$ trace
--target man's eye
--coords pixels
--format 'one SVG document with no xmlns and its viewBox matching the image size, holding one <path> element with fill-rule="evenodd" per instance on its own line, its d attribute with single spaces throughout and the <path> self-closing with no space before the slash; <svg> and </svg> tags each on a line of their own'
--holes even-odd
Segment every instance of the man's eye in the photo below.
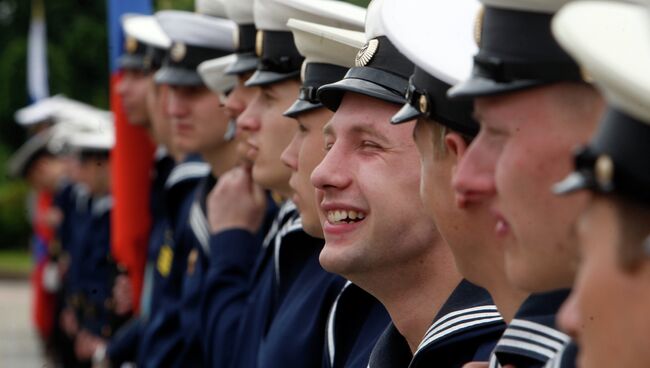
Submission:
<svg viewBox="0 0 650 368">
<path fill-rule="evenodd" d="M 380 148 L 382 147 L 378 144 L 372 141 L 369 141 L 365 140 L 361 142 L 361 146 L 363 147 L 370 148 Z"/>
</svg>

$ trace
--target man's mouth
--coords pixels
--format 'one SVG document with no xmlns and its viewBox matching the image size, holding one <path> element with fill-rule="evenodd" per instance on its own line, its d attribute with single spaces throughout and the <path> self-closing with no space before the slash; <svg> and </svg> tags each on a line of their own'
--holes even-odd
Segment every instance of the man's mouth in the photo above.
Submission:
<svg viewBox="0 0 650 368">
<path fill-rule="evenodd" d="M 327 218 L 328 222 L 335 225 L 340 224 L 347 224 L 359 222 L 366 218 L 366 214 L 363 212 L 352 210 L 328 210 L 327 213 Z"/>
</svg>

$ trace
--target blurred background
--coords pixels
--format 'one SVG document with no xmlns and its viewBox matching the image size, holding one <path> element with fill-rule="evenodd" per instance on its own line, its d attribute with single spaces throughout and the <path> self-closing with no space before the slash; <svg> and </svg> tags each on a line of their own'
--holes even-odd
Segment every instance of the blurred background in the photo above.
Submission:
<svg viewBox="0 0 650 368">
<path fill-rule="evenodd" d="M 6 165 L 9 155 L 25 141 L 25 131 L 15 123 L 13 115 L 15 111 L 31 102 L 27 86 L 27 55 L 30 23 L 34 15 L 44 14 L 46 34 L 47 83 L 50 95 L 63 94 L 69 97 L 108 110 L 108 87 L 109 83 L 107 9 L 106 1 L 88 0 L 0 0 L 0 277 L 19 277 L 28 275 L 31 265 L 28 249 L 30 230 L 26 208 L 29 192 L 25 182 L 9 179 L 6 173 Z M 156 10 L 166 9 L 193 10 L 194 0 L 155 0 L 153 4 Z M 370 0 L 346 0 L 357 5 L 366 6 Z M 43 12 L 38 12 L 38 6 L 31 5 L 42 2 Z"/>
</svg>

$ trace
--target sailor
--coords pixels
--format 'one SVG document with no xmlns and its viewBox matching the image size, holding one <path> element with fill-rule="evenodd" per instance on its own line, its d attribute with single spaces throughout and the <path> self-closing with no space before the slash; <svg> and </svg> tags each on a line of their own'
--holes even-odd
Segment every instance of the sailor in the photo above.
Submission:
<svg viewBox="0 0 650 368">
<path fill-rule="evenodd" d="M 349 70 L 341 81 L 320 87 L 318 94 L 319 100 L 336 114 L 324 127 L 326 156 L 312 173 L 312 182 L 318 191 L 320 217 L 325 219 L 323 227 L 326 243 L 320 257 L 321 264 L 328 270 L 341 274 L 380 300 L 391 315 L 392 322 L 379 339 L 370 357 L 369 367 L 414 366 L 455 366 L 468 361 L 437 355 L 438 348 L 459 337 L 452 334 L 450 341 L 440 337 L 448 334 L 445 328 L 454 322 L 463 309 L 471 307 L 484 308 L 493 320 L 486 324 L 500 325 L 501 320 L 486 292 L 462 279 L 454 267 L 450 250 L 421 204 L 419 197 L 420 170 L 418 153 L 412 139 L 413 123 L 391 126 L 388 122 L 404 103 L 410 75 L 414 66 L 386 36 L 381 14 L 383 1 L 374 1 L 369 5 L 363 46 L 355 58 L 355 66 Z M 470 361 L 479 348 L 466 346 Z M 351 38 L 338 37 L 341 42 L 356 42 Z M 385 201 L 385 194 L 390 192 L 391 200 Z"/>
<path fill-rule="evenodd" d="M 147 257 L 141 303 L 140 314 L 119 330 L 107 345 L 100 344 L 95 348 L 94 359 L 98 364 L 103 361 L 109 361 L 114 365 L 135 361 L 144 324 L 151 314 L 154 307 L 160 305 L 159 300 L 164 283 L 154 283 L 155 268 L 158 255 L 165 242 L 165 231 L 167 224 L 167 213 L 164 207 L 165 199 L 165 183 L 175 164 L 174 150 L 169 141 L 169 130 L 163 126 L 168 123 L 161 117 L 156 101 L 162 95 L 153 80 L 154 73 L 160 68 L 166 50 L 170 45 L 170 41 L 153 16 L 130 14 L 122 17 L 122 25 L 126 37 L 125 54 L 118 60 L 124 73 L 118 87 L 129 122 L 146 127 L 154 142 L 158 145 L 153 164 L 150 200 L 150 210 L 152 223 L 147 250 Z M 131 290 L 128 275 L 119 275 L 113 292 L 116 307 L 122 311 L 128 310 L 131 303 Z"/>
<path fill-rule="evenodd" d="M 647 161 L 650 138 L 650 79 L 645 67 L 650 60 L 650 19 L 646 5 L 618 2 L 576 2 L 567 5 L 559 11 L 553 22 L 553 31 L 561 45 L 574 57 L 597 87 L 604 95 L 608 105 L 594 137 L 574 154 L 574 172 L 554 188 L 557 194 L 588 193 L 588 205 L 581 215 L 577 225 L 580 252 L 579 271 L 571 296 L 558 317 L 560 326 L 576 338 L 580 347 L 580 367 L 644 367 L 650 365 L 650 356 L 642 339 L 646 336 L 649 320 L 645 311 L 650 301 L 647 286 L 648 257 L 650 248 L 650 200 L 647 189 L 650 184 L 650 173 Z M 551 367 L 565 366 L 568 354 L 564 353 Z"/>
<path fill-rule="evenodd" d="M 239 312 L 242 316 L 234 325 L 239 331 L 234 342 L 228 341 L 230 336 L 224 326 L 233 326 L 232 322 L 225 322 L 222 318 L 234 316 L 234 306 L 243 305 L 233 297 L 230 301 L 231 314 L 218 313 L 212 323 L 223 331 L 214 331 L 215 339 L 228 345 L 214 345 L 215 354 L 234 344 L 231 355 L 223 355 L 221 359 L 230 357 L 230 361 L 222 364 L 240 367 L 265 366 L 312 366 L 321 364 L 326 312 L 342 286 L 343 280 L 322 270 L 318 264 L 318 256 L 322 243 L 304 232 L 294 204 L 286 200 L 262 246 L 262 253 L 257 261 L 249 259 L 250 264 L 256 263 L 252 270 L 253 280 L 250 290 L 242 290 L 239 298 L 248 296 L 248 301 Z M 279 156 L 291 139 L 297 127 L 293 121 L 281 115 L 293 102 L 300 86 L 298 80 L 303 59 L 297 50 L 291 33 L 286 25 L 288 19 L 295 16 L 305 19 L 322 19 L 305 11 L 293 9 L 278 1 L 255 1 L 254 6 L 255 25 L 258 29 L 256 48 L 260 63 L 255 72 L 246 82 L 247 87 L 256 87 L 255 94 L 236 122 L 246 140 L 245 152 L 252 163 L 251 171 L 239 170 L 220 180 L 210 201 L 226 203 L 242 196 L 235 193 L 236 187 L 246 188 L 251 177 L 254 182 L 268 190 L 274 191 L 282 198 L 290 198 L 289 169 L 283 166 Z M 229 215 L 218 211 L 211 222 L 215 240 L 232 227 L 223 224 L 238 224 L 241 229 L 254 228 L 241 218 L 224 221 Z M 341 24 L 352 28 L 363 22 L 357 19 L 353 22 L 336 20 L 337 25 Z M 234 246 L 224 244 L 212 244 L 212 248 Z M 220 254 L 231 254 L 233 250 L 221 250 Z M 226 309 L 226 301 L 222 300 L 219 308 Z M 299 336 L 294 333 L 300 328 L 305 332 Z M 334 7 L 340 4 L 327 2 Z"/>
<path fill-rule="evenodd" d="M 145 330 L 138 354 L 138 365 L 147 366 L 174 366 L 180 364 L 185 357 L 178 352 L 185 348 L 186 331 L 180 329 L 181 300 L 183 293 L 183 284 L 189 267 L 188 263 L 193 250 L 200 246 L 199 240 L 190 225 L 190 214 L 197 184 L 210 173 L 210 167 L 200 159 L 192 144 L 198 130 L 192 121 L 201 119 L 190 114 L 186 106 L 178 105 L 179 97 L 188 97 L 180 93 L 195 90 L 199 92 L 204 91 L 203 96 L 213 96 L 206 89 L 196 69 L 198 65 L 205 60 L 226 55 L 231 51 L 228 47 L 224 49 L 223 38 L 211 37 L 224 31 L 224 21 L 206 15 L 179 11 L 162 11 L 156 14 L 156 18 L 165 33 L 172 41 L 161 67 L 154 77 L 157 84 L 164 85 L 164 107 L 169 117 L 172 129 L 170 145 L 178 152 L 186 153 L 185 159 L 172 170 L 166 183 L 166 208 L 168 212 L 169 225 L 166 231 L 165 242 L 161 248 L 157 258 L 154 285 L 161 283 L 163 301 L 151 316 Z"/>
<path fill-rule="evenodd" d="M 568 1 L 504 1 L 482 0 L 483 7 L 477 17 L 475 35 L 480 51 L 474 56 L 471 77 L 453 87 L 448 94 L 454 99 L 473 100 L 475 115 L 482 128 L 458 166 L 453 179 L 458 199 L 473 198 L 489 205 L 496 222 L 493 231 L 504 247 L 506 279 L 514 286 L 531 294 L 522 304 L 497 345 L 490 364 L 496 366 L 539 367 L 558 354 L 571 339 L 555 327 L 555 316 L 574 281 L 577 249 L 573 225 L 585 202 L 583 197 L 562 200 L 553 196 L 548 188 L 570 171 L 572 149 L 587 140 L 593 132 L 603 107 L 602 99 L 595 89 L 585 82 L 583 73 L 575 62 L 557 43 L 551 33 L 550 24 L 553 14 Z"/>
<path fill-rule="evenodd" d="M 293 192 L 293 201 L 298 207 L 305 232 L 317 238 L 323 239 L 323 231 L 320 222 L 314 188 L 310 181 L 311 172 L 325 155 L 322 128 L 334 114 L 322 105 L 316 95 L 318 87 L 341 80 L 349 68 L 353 66 L 358 47 L 334 41 L 339 34 L 355 34 L 363 40 L 363 33 L 290 18 L 288 25 L 293 33 L 298 51 L 305 57 L 301 75 L 302 85 L 299 96 L 284 115 L 293 118 L 298 125 L 298 130 L 294 135 L 292 140 L 281 156 L 284 163 L 291 169 L 292 173 L 289 183 Z M 384 307 L 377 299 L 351 282 L 347 282 L 328 312 L 325 344 L 322 363 L 324 367 L 367 367 L 370 353 L 382 331 L 386 328 L 390 319 Z M 324 18 L 338 19 L 342 17 L 351 17 L 356 11 L 361 31 L 365 18 L 365 9 L 352 7 L 346 11 L 338 11 L 325 1 L 285 0 L 285 4 L 297 8 L 310 6 L 315 14 L 320 14 Z"/>
</svg>

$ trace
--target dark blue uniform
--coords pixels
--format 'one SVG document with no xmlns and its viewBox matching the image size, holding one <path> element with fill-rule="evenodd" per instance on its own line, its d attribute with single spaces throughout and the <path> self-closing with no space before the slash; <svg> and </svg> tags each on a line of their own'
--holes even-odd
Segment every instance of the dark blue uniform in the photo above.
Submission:
<svg viewBox="0 0 650 368">
<path fill-rule="evenodd" d="M 390 322 L 390 317 L 382 304 L 376 299 L 362 289 L 348 281 L 337 297 L 328 317 L 325 349 L 322 366 L 326 368 L 366 368 L 372 351 L 379 337 L 386 328 Z"/>
<path fill-rule="evenodd" d="M 538 367 L 544 367 L 548 361 L 556 356 L 570 341 L 570 337 L 555 328 L 555 318 L 559 309 L 570 293 L 568 289 L 554 292 L 535 294 L 526 299 L 496 345 L 493 355 L 490 360 L 490 367 L 498 367 L 511 364 L 519 368 Z"/>
<path fill-rule="evenodd" d="M 194 191 L 200 179 L 205 177 L 209 172 L 209 166 L 194 157 L 190 157 L 184 162 L 178 165 L 172 170 L 166 183 L 166 210 L 168 211 L 167 224 L 164 231 L 164 241 L 159 250 L 155 263 L 152 292 L 152 306 L 149 317 L 142 322 L 142 330 L 137 361 L 139 367 L 148 367 L 169 366 L 179 355 L 182 350 L 182 335 L 180 331 L 179 309 L 183 281 L 186 271 L 188 255 L 197 241 L 189 225 L 190 212 L 194 198 Z"/>
<path fill-rule="evenodd" d="M 89 216 L 83 227 L 77 229 L 80 234 L 79 252 L 81 263 L 78 270 L 78 282 L 79 290 L 82 296 L 82 308 L 79 320 L 80 326 L 98 336 L 110 337 L 113 331 L 118 325 L 116 318 L 113 314 L 110 302 L 112 295 L 113 282 L 117 272 L 117 267 L 110 254 L 110 219 L 113 202 L 112 196 L 108 195 L 102 197 L 92 198 Z"/>
<path fill-rule="evenodd" d="M 124 362 L 135 361 L 138 347 L 145 321 L 150 317 L 152 307 L 158 304 L 156 298 L 161 293 L 162 282 L 154 286 L 154 274 L 158 255 L 162 246 L 166 243 L 165 234 L 168 227 L 168 217 L 165 205 L 166 193 L 165 184 L 175 165 L 174 160 L 168 155 L 158 153 L 156 155 L 154 166 L 153 179 L 151 183 L 150 204 L 152 223 L 147 252 L 147 262 L 145 266 L 145 274 L 142 295 L 140 315 L 121 328 L 115 335 L 107 347 L 107 355 L 113 365 L 119 365 Z"/>
<path fill-rule="evenodd" d="M 578 348 L 577 344 L 573 340 L 563 347 L 563 348 L 555 357 L 551 359 L 546 363 L 545 368 L 572 368 L 576 367 L 576 361 L 578 353 Z"/>
<path fill-rule="evenodd" d="M 277 231 L 283 219 L 293 208 L 284 206 L 281 215 L 273 199 L 268 195 L 266 214 L 260 231 L 256 234 L 243 229 L 229 229 L 210 236 L 209 243 L 210 250 L 208 267 L 206 275 L 202 313 L 204 322 L 206 326 L 203 330 L 203 348 L 206 365 L 217 367 L 227 367 L 232 360 L 235 339 L 246 305 L 247 300 L 251 291 L 253 274 L 257 272 L 256 264 L 262 249 L 266 250 Z M 260 262 L 257 268 L 262 267 Z"/>
<path fill-rule="evenodd" d="M 451 368 L 460 367 L 469 362 L 476 361 L 487 361 L 494 346 L 501 335 L 506 326 L 486 290 L 463 280 L 452 293 L 438 313 L 415 353 L 412 355 L 407 341 L 391 323 L 379 340 L 371 355 L 369 367 L 374 368 L 405 367 L 447 367 Z"/>
<path fill-rule="evenodd" d="M 322 354 L 325 341 L 327 321 L 331 307 L 346 281 L 339 276 L 327 272 L 320 267 L 319 256 L 325 241 L 308 236 L 302 229 L 302 222 L 298 216 L 295 220 L 288 223 L 285 228 L 281 229 L 276 239 L 281 239 L 281 244 L 276 244 L 275 257 L 275 279 L 277 298 L 272 305 L 274 315 L 263 332 L 257 363 L 250 367 L 272 367 L 283 368 L 316 367 L 322 363 Z M 245 341 L 246 335 L 241 335 L 239 341 Z M 241 353 L 245 354 L 249 347 L 247 346 Z M 251 353 L 255 349 L 250 348 Z"/>
</svg>

